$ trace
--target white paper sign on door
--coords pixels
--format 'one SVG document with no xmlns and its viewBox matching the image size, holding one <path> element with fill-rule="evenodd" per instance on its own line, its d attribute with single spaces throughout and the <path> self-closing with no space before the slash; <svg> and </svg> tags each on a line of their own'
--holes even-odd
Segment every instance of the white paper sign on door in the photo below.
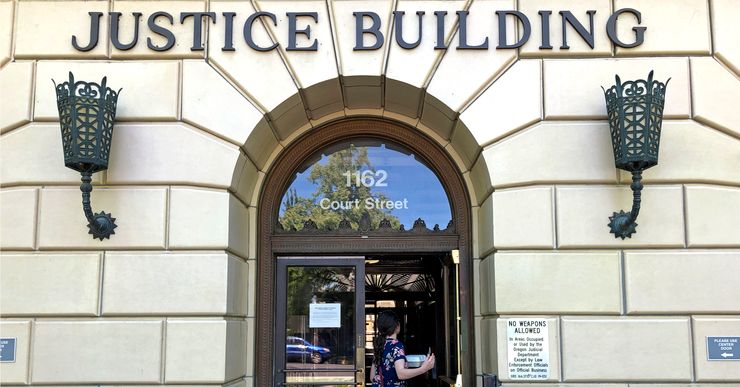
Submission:
<svg viewBox="0 0 740 387">
<path fill-rule="evenodd" d="M 309 328 L 339 328 L 341 325 L 341 303 L 325 303 L 321 304 L 317 303 L 311 303 L 309 309 Z"/>
<path fill-rule="evenodd" d="M 549 350 L 549 338 L 548 333 L 549 323 L 546 319 L 528 318 L 513 318 L 507 320 L 507 354 L 509 377 L 514 380 L 545 380 L 550 376 Z"/>
</svg>

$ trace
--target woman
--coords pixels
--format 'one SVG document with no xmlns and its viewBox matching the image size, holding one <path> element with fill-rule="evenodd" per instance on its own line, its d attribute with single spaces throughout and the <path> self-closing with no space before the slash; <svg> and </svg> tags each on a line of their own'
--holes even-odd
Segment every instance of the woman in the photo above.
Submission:
<svg viewBox="0 0 740 387">
<path fill-rule="evenodd" d="M 377 329 L 377 336 L 373 339 L 374 353 L 373 364 L 371 368 L 371 378 L 373 387 L 406 387 L 405 380 L 425 373 L 433 368 L 435 363 L 434 355 L 431 353 L 419 368 L 407 368 L 405 352 L 403 344 L 397 340 L 397 336 L 400 331 L 400 325 L 398 317 L 391 311 L 384 311 L 379 314 L 376 320 L 375 325 Z"/>
</svg>

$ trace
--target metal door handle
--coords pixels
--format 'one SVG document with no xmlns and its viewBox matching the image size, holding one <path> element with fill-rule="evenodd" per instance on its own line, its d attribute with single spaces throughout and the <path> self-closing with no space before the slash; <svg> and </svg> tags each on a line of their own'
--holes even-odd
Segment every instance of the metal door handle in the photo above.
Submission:
<svg viewBox="0 0 740 387">
<path fill-rule="evenodd" d="M 365 351 L 364 344 L 365 338 L 364 334 L 357 334 L 356 355 L 356 364 L 359 371 L 357 375 L 358 379 L 357 385 L 364 386 L 365 378 Z"/>
</svg>

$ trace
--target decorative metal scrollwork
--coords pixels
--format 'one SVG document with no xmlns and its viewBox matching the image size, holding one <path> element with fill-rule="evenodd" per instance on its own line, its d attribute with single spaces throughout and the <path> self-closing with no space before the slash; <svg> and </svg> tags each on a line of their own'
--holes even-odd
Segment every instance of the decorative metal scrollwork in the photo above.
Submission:
<svg viewBox="0 0 740 387">
<path fill-rule="evenodd" d="M 310 219 L 303 222 L 303 229 L 306 230 L 317 230 L 318 228 L 317 224 L 312 220 Z"/>
<path fill-rule="evenodd" d="M 657 164 L 666 88 L 670 78 L 664 83 L 653 80 L 653 71 L 650 71 L 648 79 L 622 82 L 619 76 L 615 76 L 617 84 L 604 91 L 611 137 L 616 167 L 632 173 L 633 206 L 631 212 L 614 212 L 608 225 L 615 236 L 624 239 L 636 232 L 636 220 L 640 210 L 642 183 L 642 171 Z"/>
<path fill-rule="evenodd" d="M 367 232 L 371 230 L 372 230 L 372 225 L 370 217 L 368 213 L 364 212 L 361 217 L 358 223 L 358 227 L 359 231 L 363 232 Z"/>
<path fill-rule="evenodd" d="M 81 173 L 81 185 L 83 210 L 88 221 L 89 233 L 99 239 L 110 238 L 117 226 L 111 214 L 103 212 L 93 213 L 91 206 L 90 197 L 93 188 L 91 182 L 93 173 L 107 169 L 109 158 L 118 96 L 120 92 L 106 87 L 107 78 L 103 77 L 101 84 L 81 81 L 75 82 L 73 74 L 69 72 L 69 81 L 55 86 L 60 123 L 64 160 L 66 166 Z"/>
<path fill-rule="evenodd" d="M 352 230 L 352 227 L 350 222 L 346 219 L 342 219 L 339 223 L 339 230 L 343 231 L 346 230 Z"/>
<path fill-rule="evenodd" d="M 423 273 L 417 274 L 395 273 L 386 273 L 382 274 L 365 274 L 365 288 L 367 292 L 422 292 L 431 295 L 435 293 L 435 281 L 432 275 Z"/>
<path fill-rule="evenodd" d="M 402 234 L 439 233 L 454 234 L 456 231 L 452 219 L 444 230 L 436 223 L 432 229 L 427 228 L 425 221 L 420 218 L 416 219 L 411 229 L 406 230 L 404 225 L 400 224 L 397 228 L 393 228 L 392 223 L 386 218 L 381 219 L 376 227 L 373 227 L 370 217 L 363 215 L 360 219 L 356 228 L 353 228 L 352 223 L 345 218 L 340 221 L 337 229 L 333 229 L 328 227 L 319 227 L 315 221 L 309 219 L 303 222 L 303 228 L 299 230 L 292 227 L 287 229 L 278 221 L 275 228 L 275 233 L 280 234 L 325 234 L 323 235 L 335 234 L 339 235 L 354 234 L 364 235 L 371 234 L 391 234 L 395 235 Z"/>
<path fill-rule="evenodd" d="M 391 222 L 386 218 L 384 218 L 380 221 L 378 229 L 391 229 L 392 227 Z"/>
</svg>

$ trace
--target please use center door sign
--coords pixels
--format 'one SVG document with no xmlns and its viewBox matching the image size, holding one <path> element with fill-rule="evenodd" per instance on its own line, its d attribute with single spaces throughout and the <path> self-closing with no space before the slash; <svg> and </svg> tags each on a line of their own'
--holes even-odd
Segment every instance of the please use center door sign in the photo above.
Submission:
<svg viewBox="0 0 740 387">
<path fill-rule="evenodd" d="M 548 333 L 550 323 L 546 319 L 528 318 L 513 318 L 507 320 L 507 365 L 509 378 L 513 380 L 545 380 L 549 378 L 550 374 L 549 337 Z"/>
</svg>

